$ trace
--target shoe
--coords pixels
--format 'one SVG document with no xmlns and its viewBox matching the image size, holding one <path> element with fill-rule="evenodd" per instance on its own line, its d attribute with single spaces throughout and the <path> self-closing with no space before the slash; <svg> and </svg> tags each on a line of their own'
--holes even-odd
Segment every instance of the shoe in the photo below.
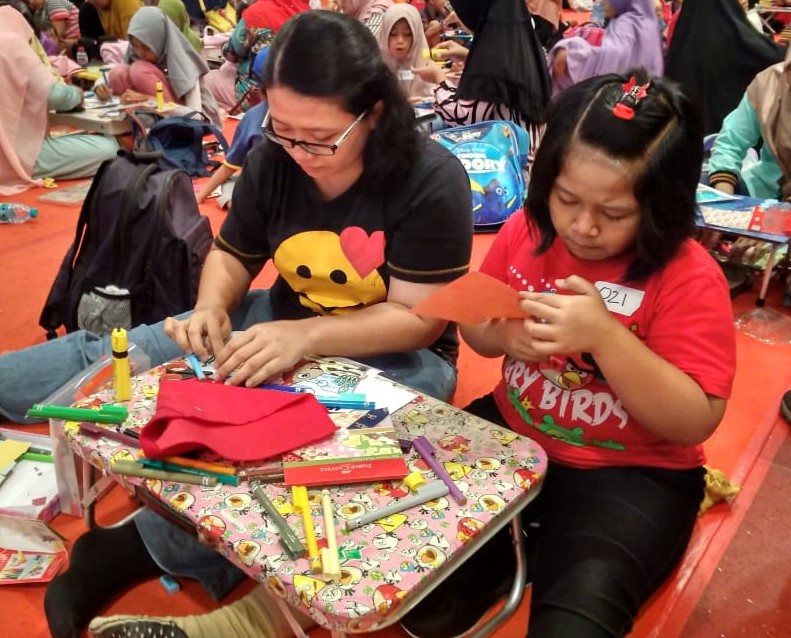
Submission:
<svg viewBox="0 0 791 638">
<path fill-rule="evenodd" d="M 788 390 L 783 396 L 780 403 L 780 414 L 787 422 L 791 424 L 791 390 Z"/>
<path fill-rule="evenodd" d="M 189 638 L 187 634 L 172 621 L 149 619 L 144 619 L 138 616 L 130 616 L 118 615 L 105 618 L 97 618 L 90 623 L 89 632 L 95 638 Z"/>
</svg>

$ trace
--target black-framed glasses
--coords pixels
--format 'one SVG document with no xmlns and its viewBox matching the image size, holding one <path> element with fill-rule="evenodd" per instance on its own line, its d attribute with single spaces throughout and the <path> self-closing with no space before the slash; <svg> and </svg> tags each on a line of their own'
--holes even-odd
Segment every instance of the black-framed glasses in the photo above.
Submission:
<svg viewBox="0 0 791 638">
<path fill-rule="evenodd" d="M 310 154 L 325 156 L 330 156 L 334 155 L 343 142 L 348 138 L 355 128 L 367 115 L 367 110 L 360 114 L 333 144 L 327 144 L 308 142 L 280 135 L 273 130 L 269 115 L 267 114 L 262 126 L 264 135 L 272 142 L 287 148 L 293 148 L 298 146 Z"/>
</svg>

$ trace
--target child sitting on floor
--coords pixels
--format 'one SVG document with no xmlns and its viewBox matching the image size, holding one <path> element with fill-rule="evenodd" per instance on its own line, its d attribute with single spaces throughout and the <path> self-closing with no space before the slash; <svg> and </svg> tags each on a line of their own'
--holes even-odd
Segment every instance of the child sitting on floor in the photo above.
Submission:
<svg viewBox="0 0 791 638">
<path fill-rule="evenodd" d="M 210 92 L 204 90 L 203 77 L 209 70 L 207 64 L 171 20 L 158 7 L 143 7 L 137 11 L 130 21 L 128 34 L 130 45 L 126 55 L 126 63 L 114 66 L 109 75 L 109 87 L 100 80 L 95 89 L 98 97 L 105 99 L 114 94 L 120 95 L 123 102 L 142 101 L 157 95 L 157 83 L 161 82 L 165 101 L 178 102 L 204 114 L 215 124 L 222 125 L 216 103 Z"/>
<path fill-rule="evenodd" d="M 249 151 L 264 137 L 263 126 L 268 110 L 267 101 L 261 101 L 247 111 L 236 128 L 230 148 L 221 166 L 215 171 L 196 195 L 198 203 L 203 202 L 218 186 L 222 186 L 223 190 L 218 201 L 219 208 L 224 208 L 229 205 L 233 189 L 233 182 L 229 181 L 242 166 Z M 268 47 L 258 53 L 252 67 L 252 74 L 260 81 L 262 68 L 268 53 Z"/>
<path fill-rule="evenodd" d="M 414 73 L 414 69 L 430 66 L 436 66 L 429 58 L 429 46 L 423 30 L 419 11 L 410 4 L 395 4 L 387 9 L 383 17 L 382 26 L 378 33 L 377 38 L 385 62 L 397 73 L 400 85 L 410 99 L 416 102 L 428 100 L 433 101 L 432 92 L 436 84 L 423 80 L 418 74 Z"/>
<path fill-rule="evenodd" d="M 642 70 L 593 78 L 563 91 L 549 106 L 545 139 L 538 150 L 524 214 L 515 214 L 503 225 L 480 270 L 519 291 L 522 319 L 498 319 L 460 327 L 464 338 L 480 356 L 503 358 L 502 379 L 493 391 L 464 409 L 535 440 L 546 451 L 550 465 L 540 493 L 521 514 L 527 536 L 532 589 L 527 636 L 626 636 L 642 606 L 682 560 L 704 495 L 704 441 L 715 431 L 723 416 L 735 373 L 735 335 L 728 287 L 720 267 L 693 238 L 696 191 L 702 156 L 701 115 L 673 83 L 649 76 Z M 484 546 L 403 619 L 404 628 L 415 638 L 445 638 L 466 632 L 509 587 L 514 577 L 513 547 L 507 530 Z"/>
</svg>

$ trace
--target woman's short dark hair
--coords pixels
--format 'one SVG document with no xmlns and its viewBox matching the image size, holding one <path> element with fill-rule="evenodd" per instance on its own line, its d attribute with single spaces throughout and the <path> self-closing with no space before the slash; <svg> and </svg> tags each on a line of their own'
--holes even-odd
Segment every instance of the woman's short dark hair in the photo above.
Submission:
<svg viewBox="0 0 791 638">
<path fill-rule="evenodd" d="M 413 165 L 417 154 L 418 134 L 415 130 L 414 110 L 399 85 L 397 78 L 384 62 L 376 40 L 368 28 L 352 17 L 328 11 L 314 10 L 295 15 L 282 27 L 273 41 L 262 74 L 263 89 L 280 85 L 304 96 L 336 99 L 343 109 L 356 116 L 380 103 L 382 110 L 376 127 L 372 130 L 364 150 L 363 163 L 367 180 L 371 185 L 384 189 L 397 186 Z"/>
<path fill-rule="evenodd" d="M 637 162 L 639 172 L 634 185 L 634 195 L 641 207 L 641 220 L 636 239 L 636 256 L 627 270 L 625 280 L 641 280 L 658 271 L 670 261 L 682 243 L 694 232 L 695 195 L 703 158 L 703 128 L 700 113 L 675 83 L 659 78 L 650 78 L 643 69 L 620 74 L 610 74 L 589 79 L 573 86 L 559 94 L 551 103 L 547 112 L 547 128 L 535 158 L 526 204 L 526 214 L 534 220 L 540 234 L 539 255 L 550 247 L 557 235 L 550 218 L 549 197 L 565 160 L 574 145 L 583 144 L 610 157 L 627 162 Z M 634 75 L 638 84 L 651 83 L 646 95 L 636 106 L 633 119 L 623 119 L 614 115 L 613 109 L 624 94 L 623 86 Z"/>
</svg>

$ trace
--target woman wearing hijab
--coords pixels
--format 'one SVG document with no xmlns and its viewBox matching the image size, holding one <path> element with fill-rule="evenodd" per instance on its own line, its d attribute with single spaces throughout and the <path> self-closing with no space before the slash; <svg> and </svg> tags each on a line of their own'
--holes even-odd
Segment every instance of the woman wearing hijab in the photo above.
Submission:
<svg viewBox="0 0 791 638">
<path fill-rule="evenodd" d="M 69 111 L 82 103 L 82 93 L 79 88 L 65 84 L 46 61 L 46 57 L 38 55 L 40 45 L 30 24 L 14 6 L 0 6 L 0 81 L 6 93 L 0 104 L 0 196 L 10 196 L 39 184 L 38 179 L 48 177 L 68 179 L 93 175 L 104 160 L 114 157 L 119 148 L 114 138 L 87 134 L 76 134 L 47 138 L 48 110 Z"/>
<path fill-rule="evenodd" d="M 759 73 L 748 87 L 740 103 L 725 119 L 721 130 L 717 136 L 709 162 L 709 181 L 714 188 L 732 194 L 735 190 L 741 177 L 748 195 L 761 199 L 777 199 L 791 202 L 791 52 L 788 52 L 784 61 L 774 65 Z M 759 161 L 742 170 L 742 164 L 748 150 L 761 144 Z"/>
<path fill-rule="evenodd" d="M 465 125 L 488 120 L 505 120 L 514 122 L 530 133 L 529 163 L 541 138 L 543 111 L 550 99 L 550 82 L 544 53 L 533 27 L 533 23 L 523 0 L 452 0 L 452 6 L 458 17 L 474 36 L 469 52 L 453 41 L 447 44 L 451 57 L 466 57 L 466 62 L 457 86 L 448 79 L 442 70 L 435 67 L 427 67 L 414 71 L 424 80 L 438 85 L 434 91 L 435 111 L 449 126 Z"/>
<path fill-rule="evenodd" d="M 220 106 L 229 112 L 233 109 L 245 112 L 260 101 L 258 88 L 260 84 L 252 72 L 252 68 L 258 52 L 268 47 L 275 35 L 289 18 L 310 8 L 308 0 L 257 0 L 244 10 L 235 27 L 230 38 L 223 46 L 222 51 L 226 61 L 221 68 L 210 71 L 207 77 L 207 85 Z"/>
<path fill-rule="evenodd" d="M 203 45 L 198 33 L 190 27 L 190 17 L 182 0 L 158 0 L 156 6 L 165 13 L 168 17 L 176 26 L 195 49 L 196 51 L 200 52 Z"/>
<path fill-rule="evenodd" d="M 719 131 L 725 116 L 737 106 L 747 86 L 759 72 L 783 59 L 784 50 L 751 26 L 738 0 L 684 0 L 672 36 L 666 58 L 666 76 L 679 82 L 687 94 L 701 105 L 704 116 L 704 132 L 710 134 Z"/>
<path fill-rule="evenodd" d="M 605 11 L 611 18 L 604 31 L 601 45 L 595 46 L 581 36 L 565 38 L 556 43 L 547 55 L 552 78 L 553 90 L 556 93 L 585 79 L 603 74 L 622 72 L 635 67 L 644 67 L 651 76 L 661 76 L 663 72 L 663 50 L 661 34 L 653 0 L 606 0 Z"/>
<path fill-rule="evenodd" d="M 407 95 L 416 101 L 430 98 L 434 85 L 421 79 L 413 70 L 435 64 L 431 60 L 424 57 L 424 52 L 430 50 L 423 28 L 419 11 L 413 5 L 400 3 L 392 6 L 384 14 L 382 24 L 377 36 L 378 43 L 384 59 L 390 68 L 394 70 L 399 79 L 400 85 Z"/>
<path fill-rule="evenodd" d="M 126 55 L 126 63 L 115 66 L 109 73 L 109 87 L 113 93 L 121 96 L 122 101 L 133 101 L 156 95 L 157 83 L 161 81 L 165 100 L 178 102 L 205 114 L 216 124 L 220 124 L 220 119 L 214 99 L 209 92 L 204 90 L 202 78 L 209 71 L 208 66 L 171 20 L 158 7 L 143 7 L 133 17 L 129 26 L 128 36 L 130 45 Z M 105 85 L 100 84 L 96 88 L 97 95 L 102 98 L 110 94 Z"/>
</svg>

